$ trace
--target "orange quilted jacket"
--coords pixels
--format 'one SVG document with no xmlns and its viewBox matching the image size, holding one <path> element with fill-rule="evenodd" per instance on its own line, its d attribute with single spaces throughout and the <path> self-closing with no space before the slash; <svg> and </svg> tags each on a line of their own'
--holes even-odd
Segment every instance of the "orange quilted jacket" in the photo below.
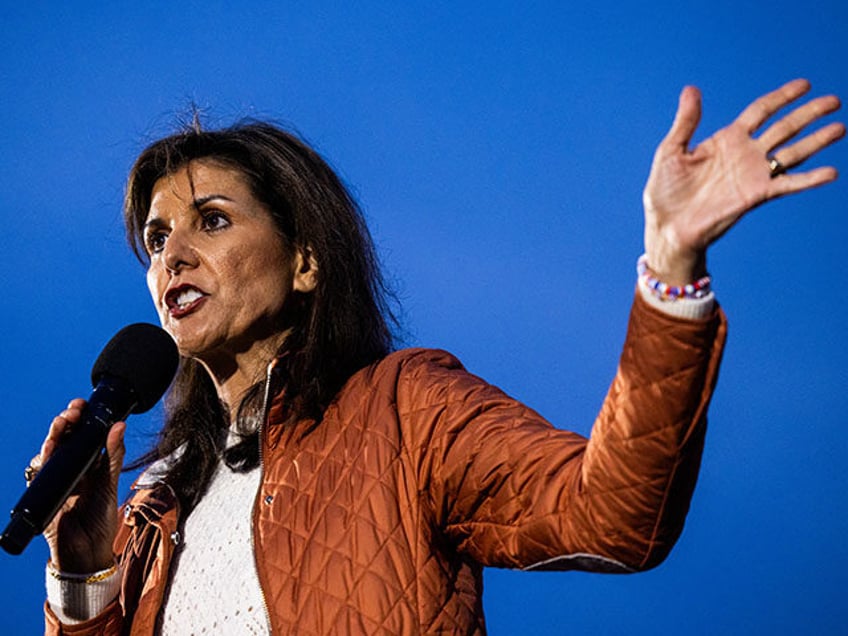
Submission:
<svg viewBox="0 0 848 636">
<path fill-rule="evenodd" d="M 705 431 L 705 411 L 716 381 L 726 325 L 720 309 L 706 321 L 675 320 L 649 307 L 637 294 L 617 374 L 589 438 L 554 428 L 539 415 L 468 372 L 448 352 L 404 349 L 357 373 L 347 383 L 318 426 L 285 427 L 275 424 L 281 404 L 273 404 L 263 433 L 263 478 L 254 509 L 254 534 L 258 572 L 274 634 L 484 634 L 481 598 L 482 566 L 536 569 L 583 569 L 619 572 L 644 570 L 661 563 L 680 534 L 697 474 Z M 116 552 L 125 569 L 121 597 L 97 617 L 72 628 L 60 625 L 47 607 L 48 634 L 153 634 L 167 579 L 178 517 L 173 496 L 162 486 L 136 492 L 124 509 L 124 522 L 116 541 Z"/>
</svg>

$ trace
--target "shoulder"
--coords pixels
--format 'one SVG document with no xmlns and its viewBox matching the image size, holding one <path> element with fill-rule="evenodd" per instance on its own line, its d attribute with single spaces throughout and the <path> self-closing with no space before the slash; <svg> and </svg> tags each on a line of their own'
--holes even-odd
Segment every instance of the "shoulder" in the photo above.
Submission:
<svg viewBox="0 0 848 636">
<path fill-rule="evenodd" d="M 456 356 L 441 349 L 411 348 L 394 352 L 354 374 L 340 393 L 339 402 L 344 406 L 382 404 L 403 413 L 437 405 L 444 406 L 455 402 L 475 403 L 481 399 L 499 399 L 504 396 L 501 391 L 473 374 L 468 372 Z"/>
<path fill-rule="evenodd" d="M 396 407 L 424 388 L 445 385 L 454 374 L 466 374 L 465 369 L 457 358 L 449 352 L 437 349 L 419 348 L 408 348 L 393 352 L 356 372 L 346 383 L 337 396 L 335 404 L 343 410 L 351 408 L 361 408 L 366 404 L 390 404 Z"/>
<path fill-rule="evenodd" d="M 391 373 L 404 374 L 420 372 L 424 369 L 429 368 L 458 369 L 464 370 L 463 365 L 454 355 L 441 349 L 419 348 L 408 348 L 393 352 L 373 365 L 378 373 Z"/>
<path fill-rule="evenodd" d="M 343 392 L 364 390 L 368 388 L 391 388 L 395 390 L 404 385 L 437 380 L 441 376 L 457 372 L 465 373 L 464 365 L 453 355 L 445 350 L 424 348 L 408 348 L 393 352 L 355 373 L 344 387 Z"/>
</svg>

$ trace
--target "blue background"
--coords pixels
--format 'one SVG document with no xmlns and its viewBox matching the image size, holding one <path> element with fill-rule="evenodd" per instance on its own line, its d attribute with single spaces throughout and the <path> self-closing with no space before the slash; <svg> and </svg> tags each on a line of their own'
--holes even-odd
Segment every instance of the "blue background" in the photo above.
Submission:
<svg viewBox="0 0 848 636">
<path fill-rule="evenodd" d="M 705 111 L 698 139 L 731 121 L 751 99 L 797 76 L 809 77 L 817 94 L 834 92 L 848 99 L 848 4 L 842 1 L 704 2 L 482 3 L 179 2 L 96 3 L 2 3 L 1 22 L 0 230 L 0 385 L 4 394 L 0 442 L 0 506 L 13 506 L 23 486 L 22 470 L 39 445 L 50 420 L 72 396 L 88 396 L 87 371 L 103 345 L 124 323 L 156 320 L 139 265 L 124 246 L 120 214 L 124 178 L 136 154 L 198 104 L 212 126 L 246 116 L 271 118 L 295 128 L 330 160 L 361 201 L 386 268 L 403 301 L 406 343 L 443 347 L 459 355 L 467 367 L 538 409 L 558 426 L 588 433 L 615 369 L 632 294 L 642 234 L 641 193 L 653 151 L 670 124 L 682 85 L 701 86 Z M 848 439 L 845 255 L 847 178 L 835 184 L 759 208 L 711 250 L 710 269 L 730 322 L 730 339 L 714 404 L 701 476 L 683 537 L 666 564 L 636 577 L 487 571 L 484 601 L 491 633 L 656 634 L 843 634 L 848 617 L 848 516 L 846 506 Z M 0 554 L 1 633 L 40 632 L 45 547 L 39 538 L 21 558 Z M 162 416 L 158 410 L 130 421 L 128 452 L 134 457 L 150 443 Z M 848 144 L 842 142 L 811 162 L 848 169 Z"/>
</svg>

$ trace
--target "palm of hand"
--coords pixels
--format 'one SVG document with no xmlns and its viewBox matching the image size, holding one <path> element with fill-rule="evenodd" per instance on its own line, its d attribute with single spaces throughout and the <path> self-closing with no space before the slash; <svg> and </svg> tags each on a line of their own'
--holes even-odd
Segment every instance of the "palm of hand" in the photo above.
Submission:
<svg viewBox="0 0 848 636">
<path fill-rule="evenodd" d="M 645 218 L 645 247 L 651 269 L 672 284 L 685 283 L 705 274 L 705 251 L 746 213 L 767 200 L 820 185 L 836 178 L 836 171 L 829 167 L 793 174 L 772 175 L 767 158 L 768 154 L 797 135 L 807 125 L 839 107 L 839 100 L 832 96 L 818 98 L 803 105 L 773 124 L 755 139 L 752 134 L 776 111 L 805 93 L 810 85 L 804 80 L 796 80 L 752 103 L 733 123 L 719 131 L 689 152 L 688 145 L 700 119 L 700 96 L 696 88 L 687 87 L 681 95 L 679 108 L 670 132 L 657 149 L 644 193 Z M 822 148 L 843 136 L 846 130 L 842 124 L 830 124 L 779 150 L 781 164 L 787 168 L 797 165 Z"/>
<path fill-rule="evenodd" d="M 62 571 L 76 573 L 90 573 L 110 567 L 114 561 L 112 546 L 118 525 L 117 508 L 117 488 L 125 451 L 123 439 L 126 424 L 119 422 L 111 427 L 106 439 L 105 452 L 79 482 L 45 529 L 43 534 L 49 546 L 53 566 Z M 78 398 L 71 401 L 67 409 L 54 419 L 39 453 L 29 464 L 37 471 L 48 461 L 64 436 L 80 420 L 85 404 L 84 400 Z"/>
<path fill-rule="evenodd" d="M 59 569 L 70 572 L 93 572 L 107 567 L 112 561 L 111 545 L 117 529 L 116 493 L 110 482 L 108 461 L 104 461 L 80 482 L 75 493 L 66 500 L 58 513 L 44 531 L 44 536 L 53 551 L 52 559 Z"/>
</svg>

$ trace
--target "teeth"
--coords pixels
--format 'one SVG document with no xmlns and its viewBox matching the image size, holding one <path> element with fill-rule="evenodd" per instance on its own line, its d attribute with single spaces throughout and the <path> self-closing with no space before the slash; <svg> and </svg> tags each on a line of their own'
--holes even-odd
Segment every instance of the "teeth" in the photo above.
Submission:
<svg viewBox="0 0 848 636">
<path fill-rule="evenodd" d="M 179 308 L 183 308 L 191 303 L 195 301 L 204 295 L 198 291 L 194 289 L 187 289 L 179 294 L 175 300 L 176 303 Z"/>
</svg>

